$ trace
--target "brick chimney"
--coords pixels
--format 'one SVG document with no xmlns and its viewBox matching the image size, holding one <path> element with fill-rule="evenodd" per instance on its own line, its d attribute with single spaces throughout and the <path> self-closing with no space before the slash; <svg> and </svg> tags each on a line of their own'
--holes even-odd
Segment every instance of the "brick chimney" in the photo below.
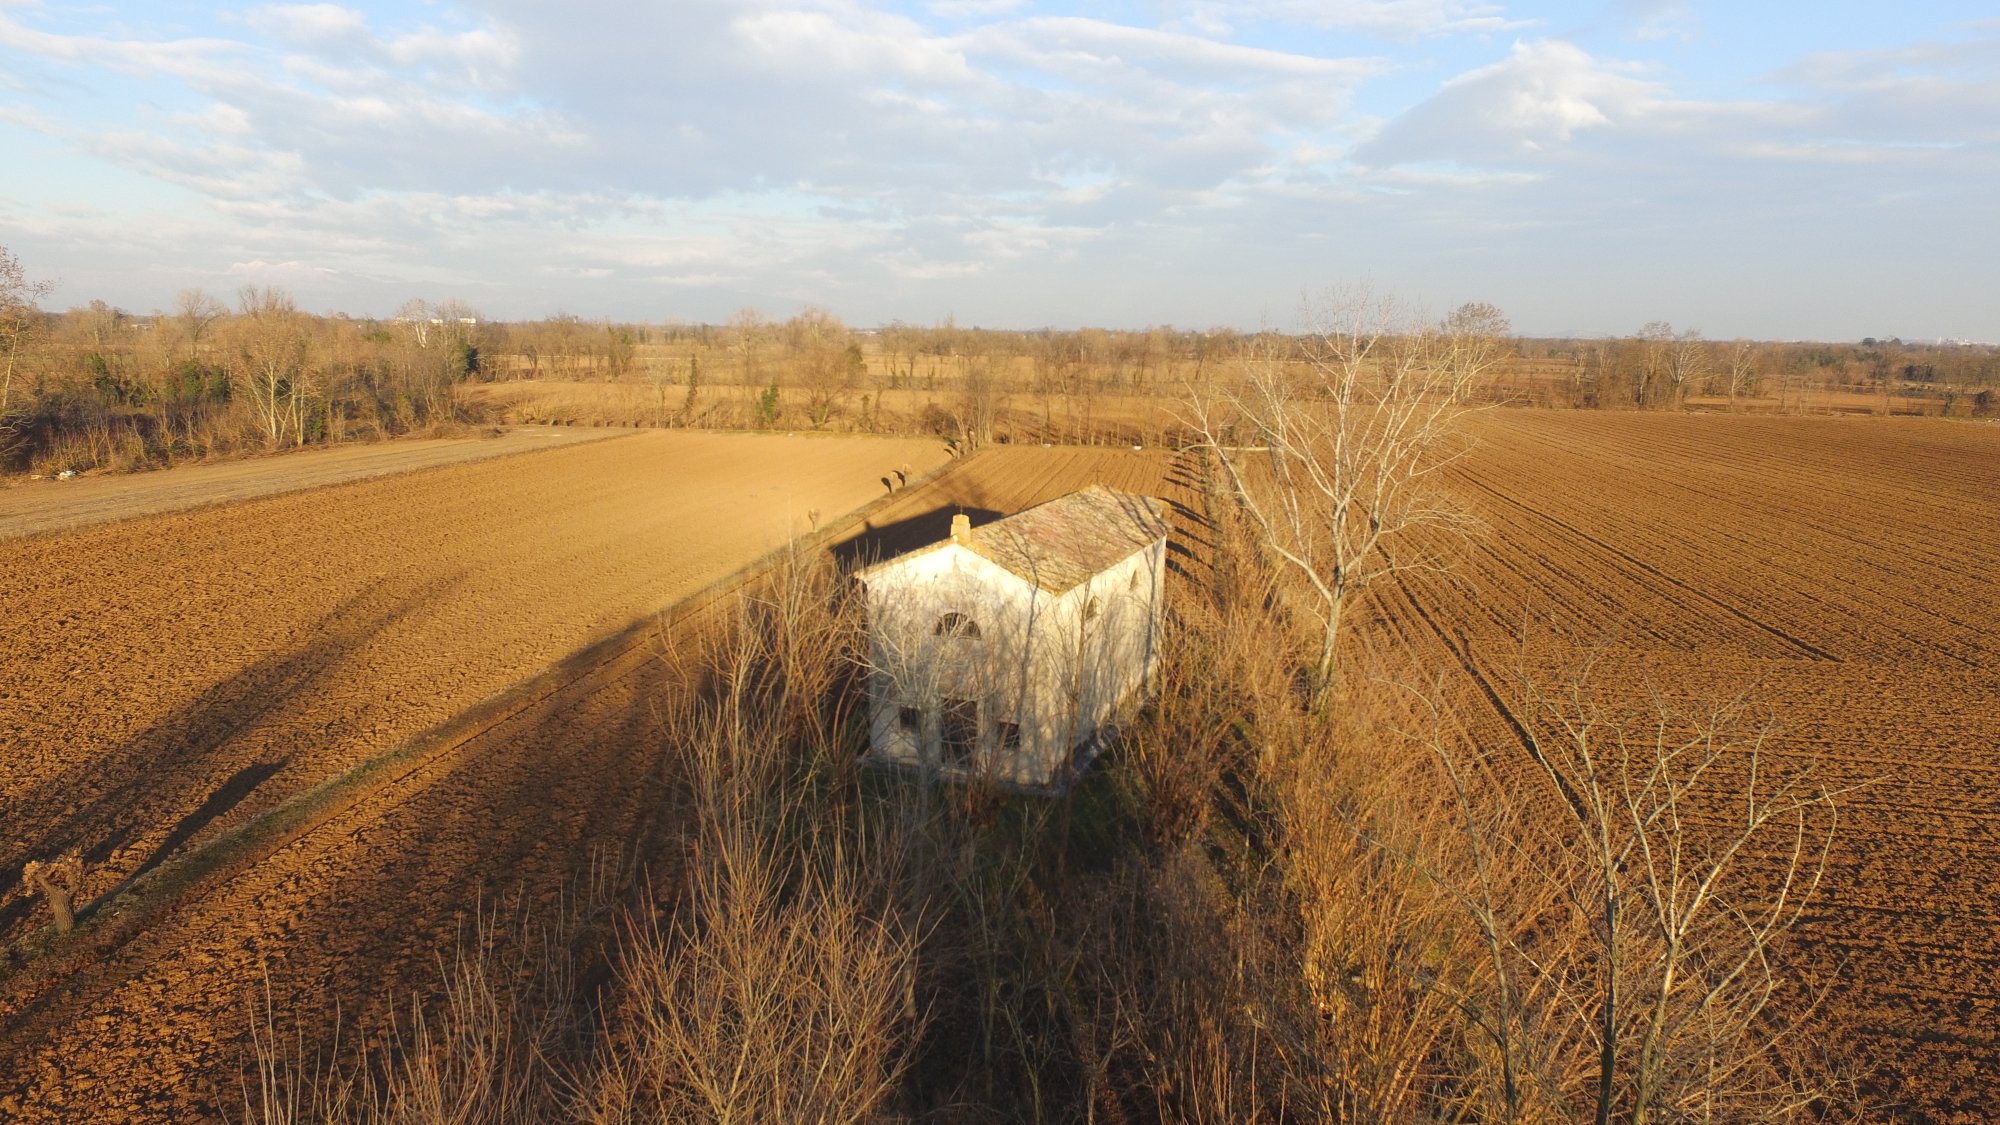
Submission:
<svg viewBox="0 0 2000 1125">
<path fill-rule="evenodd" d="M 961 513 L 953 516 L 950 531 L 951 541 L 955 543 L 968 543 L 971 529 L 969 516 Z"/>
</svg>

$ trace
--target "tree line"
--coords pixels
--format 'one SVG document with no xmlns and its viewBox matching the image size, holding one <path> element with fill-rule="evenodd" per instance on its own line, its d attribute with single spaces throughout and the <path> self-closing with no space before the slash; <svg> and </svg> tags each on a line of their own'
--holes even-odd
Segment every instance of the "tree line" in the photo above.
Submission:
<svg viewBox="0 0 2000 1125">
<path fill-rule="evenodd" d="M 534 321 L 492 322 L 464 301 L 412 299 L 385 319 L 308 314 L 281 288 L 246 286 L 230 301 L 196 288 L 179 293 L 172 309 L 141 316 L 97 300 L 57 313 L 40 307 L 52 292 L 0 246 L 0 472 L 135 468 L 221 454 L 393 436 L 482 420 L 463 383 L 527 379 L 643 387 L 644 416 L 629 409 L 592 420 L 631 424 L 927 432 L 972 446 L 995 440 L 1193 440 L 1172 407 L 1188 389 L 1239 383 L 1264 360 L 1311 367 L 1316 345 L 1313 333 L 1173 328 L 1004 331 L 942 323 L 857 329 L 814 307 L 782 321 L 747 308 L 720 324 L 627 324 L 560 313 Z M 1516 337 L 1498 308 L 1472 302 L 1442 318 L 1458 339 L 1482 341 L 1479 377 L 1464 392 L 1494 402 L 1601 409 L 1857 410 L 1983 417 L 2000 413 L 2000 347 L 1867 338 L 1857 344 L 1715 341 L 1660 320 L 1625 336 L 1583 340 Z"/>
<path fill-rule="evenodd" d="M 2000 414 L 2000 346 L 1963 343 L 1922 343 L 1868 337 L 1857 343 L 1778 342 L 1706 339 L 1699 329 L 1678 329 L 1667 321 L 1652 321 L 1629 336 L 1586 340 L 1518 340 L 1521 368 L 1534 371 L 1540 379 L 1518 379 L 1512 389 L 1550 404 L 1582 408 L 1675 410 L 1695 406 L 1804 412 L 1838 394 L 1859 408 L 1858 395 L 1871 397 L 1874 412 L 1990 417 Z"/>
</svg>

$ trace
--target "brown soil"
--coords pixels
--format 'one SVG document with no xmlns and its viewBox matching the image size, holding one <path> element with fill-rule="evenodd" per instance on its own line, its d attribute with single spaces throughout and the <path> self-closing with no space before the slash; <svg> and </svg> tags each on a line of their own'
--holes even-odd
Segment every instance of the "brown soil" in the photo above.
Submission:
<svg viewBox="0 0 2000 1125">
<path fill-rule="evenodd" d="M 1586 648 L 1600 651 L 1592 679 L 1635 697 L 1648 686 L 1682 702 L 1744 696 L 1777 721 L 1764 768 L 1809 764 L 1828 787 L 1866 786 L 1839 799 L 1839 832 L 1821 896 L 1805 921 L 1804 979 L 1830 989 L 1829 1010 L 1867 1072 L 1868 1093 L 1906 1122 L 1985 1122 L 2000 1096 L 2000 807 L 2000 443 L 1995 427 L 1941 421 L 1660 416 L 1517 411 L 1483 416 L 1480 447 L 1459 473 L 1458 488 L 1486 525 L 1451 576 L 1414 578 L 1384 601 L 1376 643 L 1429 648 L 1431 663 L 1457 663 L 1502 699 L 1524 670 L 1543 677 Z M 1490 702 L 1480 728 L 1489 740 L 1512 737 Z"/>
<path fill-rule="evenodd" d="M 318 781 L 375 757 L 809 529 L 882 495 L 881 475 L 906 463 L 919 474 L 944 462 L 943 449 L 928 441 L 662 433 L 0 543 L 10 628 L 0 638 L 0 724 L 10 752 L 1 760 L 0 935 L 18 938 L 43 920 L 16 878 L 23 861 L 76 847 L 89 858 L 88 898 L 200 846 Z M 250 986 L 269 980 L 280 1009 L 344 1014 L 426 983 L 471 911 L 510 887 L 556 892 L 599 849 L 626 847 L 645 822 L 647 784 L 662 750 L 648 740 L 647 679 L 662 667 L 640 644 L 611 647 L 464 744 L 413 760 L 358 806 L 334 814 L 248 871 L 181 904 L 97 962 L 45 959 L 0 981 L 0 1119 L 189 1120 L 236 1106 Z"/>
</svg>

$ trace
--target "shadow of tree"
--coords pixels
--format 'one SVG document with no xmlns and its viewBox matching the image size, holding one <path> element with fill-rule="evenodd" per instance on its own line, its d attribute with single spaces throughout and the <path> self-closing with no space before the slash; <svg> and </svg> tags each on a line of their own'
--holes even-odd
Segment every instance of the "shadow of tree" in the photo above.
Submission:
<svg viewBox="0 0 2000 1125">
<path fill-rule="evenodd" d="M 101 881 L 107 862 L 120 885 L 161 863 L 207 827 L 237 811 L 250 796 L 294 764 L 295 753 L 252 744 L 254 734 L 279 717 L 305 705 L 324 677 L 385 629 L 457 584 L 460 575 L 397 587 L 378 586 L 352 596 L 319 619 L 303 643 L 247 665 L 118 746 L 68 765 L 0 803 L 0 822 L 17 826 L 0 844 L 0 938 L 9 940 L 34 914 L 37 902 L 19 882 L 26 861 L 78 850 L 97 876 L 90 885 L 96 897 L 113 888 Z M 321 779 L 301 760 L 284 789 L 303 787 Z M 125 852 L 135 841 L 142 847 L 155 832 L 163 833 L 142 858 Z"/>
</svg>

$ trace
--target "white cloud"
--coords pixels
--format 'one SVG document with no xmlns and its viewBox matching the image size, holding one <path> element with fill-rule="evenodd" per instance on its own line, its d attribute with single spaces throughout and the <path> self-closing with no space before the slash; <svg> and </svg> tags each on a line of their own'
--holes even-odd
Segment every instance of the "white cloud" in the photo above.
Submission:
<svg viewBox="0 0 2000 1125">
<path fill-rule="evenodd" d="M 758 67 L 803 68 L 813 73 L 828 71 L 865 75 L 884 74 L 925 83 L 958 83 L 972 77 L 962 57 L 947 40 L 933 36 L 906 20 L 867 13 L 790 9 L 774 9 L 744 16 L 734 22 L 733 29 Z"/>
<path fill-rule="evenodd" d="M 123 130 L 98 135 L 88 140 L 88 149 L 103 159 L 151 174 L 162 180 L 219 199 L 256 199 L 289 193 L 305 186 L 304 162 L 298 155 L 229 140 L 185 141 L 143 131 Z"/>
<path fill-rule="evenodd" d="M 1848 141 L 1873 141 L 1892 146 L 1914 142 L 1946 142 L 1973 145 L 2000 144 L 2000 26 L 1975 38 L 1944 42 L 1923 42 L 1870 51 L 1815 54 L 1781 71 L 1778 77 L 1803 89 L 1821 135 Z"/>
<path fill-rule="evenodd" d="M 994 17 L 1012 14 L 1027 6 L 1028 0 L 934 0 L 926 5 L 927 10 L 940 17 L 953 20 L 965 20 Z"/>
<path fill-rule="evenodd" d="M 246 19 L 251 27 L 291 43 L 306 46 L 360 41 L 366 37 L 366 19 L 359 11 L 331 3 L 270 5 L 251 9 Z"/>
<path fill-rule="evenodd" d="M 1174 0 L 1151 22 L 1093 7 L 1080 16 L 1021 0 L 943 0 L 893 11 L 871 0 L 686 0 L 637 7 L 621 0 L 472 0 L 400 11 L 329 4 L 270 5 L 223 24 L 228 37 L 154 34 L 76 10 L 58 15 L 0 0 L 0 88 L 0 132 L 91 157 L 63 169 L 64 182 L 116 181 L 89 212 L 42 204 L 0 182 L 0 224 L 54 260 L 48 270 L 111 298 L 151 277 L 221 285 L 259 268 L 319 306 L 385 311 L 414 293 L 459 293 L 499 316 L 568 308 L 618 315 L 715 315 L 789 294 L 865 320 L 959 310 L 968 322 L 1255 321 L 1258 311 L 1284 312 L 1301 283 L 1363 272 L 1435 297 L 1506 299 L 1522 270 L 1592 278 L 1607 235 L 1641 256 L 1749 253 L 1804 262 L 1860 226 L 1910 246 L 1954 221 L 1953 246 L 1992 246 L 1987 185 L 2000 180 L 2000 61 L 1991 31 L 1959 29 L 1957 39 L 1765 63 L 1769 98 L 1723 102 L 1689 97 L 1677 71 L 1613 56 L 1647 51 L 1624 36 L 1647 21 L 1685 17 L 1674 4 L 1624 4 L 1607 39 L 1491 41 L 1526 24 L 1504 5 L 1467 0 Z M 1682 310 L 1648 273 L 1649 315 L 1721 326 L 1725 318 Z M 1991 267 L 1952 291 L 1991 291 Z M 1331 53 L 1362 34 L 1366 57 Z M 1427 82 L 1415 105 L 1387 100 Z"/>
<path fill-rule="evenodd" d="M 64 35 L 35 30 L 8 16 L 0 15 L 0 48 L 8 48 L 41 60 L 105 67 L 124 73 L 144 76 L 165 75 L 194 80 L 211 75 L 227 65 L 227 59 L 242 52 L 243 46 L 227 39 L 192 37 L 156 41 L 102 36 Z"/>
<path fill-rule="evenodd" d="M 1541 23 L 1538 19 L 1510 17 L 1503 5 L 1472 0 L 1193 0 L 1187 5 L 1185 19 L 1190 26 L 1219 33 L 1246 22 L 1271 22 L 1299 26 L 1356 31 L 1397 41 L 1463 34 L 1491 34 L 1529 29 Z"/>
<path fill-rule="evenodd" d="M 1351 84 L 1384 68 L 1380 61 L 1368 59 L 1330 58 L 1224 43 L 1194 35 L 1129 26 L 1076 17 L 1040 17 L 992 27 L 973 40 L 984 49 L 1035 65 L 1067 70 L 1075 66 L 1166 67 L 1178 76 L 1231 75 L 1329 79 Z"/>
<path fill-rule="evenodd" d="M 1634 122 L 1660 111 L 1668 98 L 1664 84 L 1641 77 L 1632 65 L 1600 61 L 1574 45 L 1559 39 L 1516 44 L 1506 60 L 1467 72 L 1447 82 L 1437 94 L 1388 122 L 1375 136 L 1357 148 L 1353 157 L 1365 165 L 1383 165 L 1432 161 L 1479 163 L 1532 157 L 1563 145 L 1581 131 Z"/>
<path fill-rule="evenodd" d="M 36 133 L 53 134 L 60 132 L 61 127 L 56 120 L 49 115 L 30 106 L 0 104 L 0 122 L 6 122 Z"/>
<path fill-rule="evenodd" d="M 1695 38 L 1697 18 L 1688 0 L 1620 0 L 1619 6 L 1632 25 L 1632 37 L 1642 42 L 1675 40 L 1687 43 Z"/>
<path fill-rule="evenodd" d="M 294 281 L 314 279 L 335 275 L 340 271 L 298 260 L 271 262 L 257 259 L 232 263 L 223 272 L 228 275 L 253 278 L 269 281 Z"/>
</svg>

